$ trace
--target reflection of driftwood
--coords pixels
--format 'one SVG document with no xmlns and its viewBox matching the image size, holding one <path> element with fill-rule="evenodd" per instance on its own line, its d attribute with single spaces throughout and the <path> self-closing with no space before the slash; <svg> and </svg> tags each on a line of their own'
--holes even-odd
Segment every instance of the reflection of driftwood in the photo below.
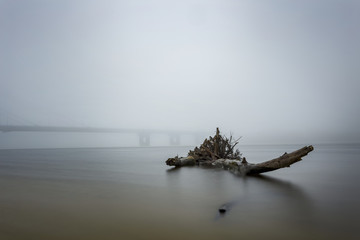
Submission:
<svg viewBox="0 0 360 240">
<path fill-rule="evenodd" d="M 187 157 L 179 157 L 169 158 L 166 162 L 167 165 L 179 167 L 197 165 L 218 168 L 223 168 L 232 172 L 238 175 L 252 175 L 275 170 L 286 167 L 290 167 L 290 165 L 303 159 L 300 159 L 313 150 L 313 146 L 306 146 L 300 149 L 290 153 L 286 153 L 279 157 L 268 161 L 257 164 L 251 164 L 247 162 L 245 158 L 242 158 L 240 153 L 237 149 L 234 153 L 234 147 L 238 142 L 236 141 L 232 142 L 232 138 L 229 139 L 220 135 L 218 128 L 215 136 L 205 140 L 203 144 L 198 149 L 197 147 L 192 151 L 190 151 Z"/>
<path fill-rule="evenodd" d="M 256 182 L 264 188 L 269 189 L 276 195 L 277 192 L 285 192 L 288 194 L 281 194 L 281 198 L 286 202 L 286 205 L 282 205 L 282 207 L 287 207 L 288 211 L 284 211 L 285 214 L 289 214 L 289 216 L 295 215 L 299 217 L 303 216 L 308 219 L 302 224 L 309 224 L 311 227 L 311 222 L 307 213 L 311 213 L 311 201 L 306 193 L 303 189 L 289 182 L 271 177 L 264 175 L 254 175 L 250 177 L 250 181 Z M 242 206 L 246 206 L 252 198 L 249 199 L 249 195 L 242 195 L 230 201 L 225 203 L 221 205 L 218 209 L 218 213 L 215 218 L 215 220 L 218 220 L 234 207 L 239 204 L 245 204 Z M 249 179 L 242 179 L 248 183 Z M 289 221 L 293 220 L 290 216 Z"/>
</svg>

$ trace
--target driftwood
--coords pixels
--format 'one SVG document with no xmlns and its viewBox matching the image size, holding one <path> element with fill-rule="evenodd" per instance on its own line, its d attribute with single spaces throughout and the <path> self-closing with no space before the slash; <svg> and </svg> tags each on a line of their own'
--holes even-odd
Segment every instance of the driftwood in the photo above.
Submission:
<svg viewBox="0 0 360 240">
<path fill-rule="evenodd" d="M 219 129 L 217 128 L 215 136 L 208 139 L 205 139 L 202 145 L 189 152 L 187 157 L 179 157 L 169 158 L 166 162 L 167 165 L 176 167 L 189 166 L 196 166 L 194 165 L 218 168 L 222 168 L 238 175 L 254 175 L 275 170 L 282 168 L 287 167 L 299 161 L 310 152 L 314 150 L 313 146 L 307 146 L 290 153 L 285 153 L 279 157 L 268 161 L 256 164 L 247 163 L 245 156 L 244 158 L 239 151 L 234 149 L 238 142 L 238 140 L 232 141 L 232 137 L 228 138 L 220 135 Z"/>
</svg>

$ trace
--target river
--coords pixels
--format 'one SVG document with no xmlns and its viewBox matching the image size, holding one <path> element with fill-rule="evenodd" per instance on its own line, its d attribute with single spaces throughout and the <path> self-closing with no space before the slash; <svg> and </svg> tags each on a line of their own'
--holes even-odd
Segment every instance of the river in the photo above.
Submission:
<svg viewBox="0 0 360 240">
<path fill-rule="evenodd" d="M 226 171 L 193 167 L 175 169 L 165 165 L 165 160 L 176 155 L 185 156 L 190 147 L 118 148 L 13 149 L 0 151 L 0 239 L 8 240 L 25 239 L 208 239 L 359 239 L 360 207 L 360 144 L 333 144 L 331 145 L 314 145 L 315 149 L 301 161 L 288 168 L 263 174 L 259 177 L 237 177 Z M 266 145 L 243 146 L 238 147 L 248 161 L 255 163 L 271 159 L 299 148 L 303 145 Z M 223 215 L 218 213 L 218 208 L 225 203 L 230 209 Z"/>
</svg>

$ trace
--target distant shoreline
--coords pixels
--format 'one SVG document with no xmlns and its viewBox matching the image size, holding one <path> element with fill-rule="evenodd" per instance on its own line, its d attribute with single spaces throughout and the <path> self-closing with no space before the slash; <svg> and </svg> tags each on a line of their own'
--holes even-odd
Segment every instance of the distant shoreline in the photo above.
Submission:
<svg viewBox="0 0 360 240">
<path fill-rule="evenodd" d="M 62 147 L 30 147 L 8 148 L 1 148 L 0 146 L 0 151 L 7 150 L 47 150 L 70 149 L 134 149 L 132 150 L 139 149 L 144 149 L 175 148 L 186 148 L 191 149 L 197 146 L 193 145 L 182 145 L 180 146 L 112 146 L 106 147 L 102 146 L 98 147 Z M 283 146 L 295 146 L 308 145 L 305 143 L 283 143 L 265 144 L 261 143 L 257 144 L 243 144 L 239 143 L 238 148 L 241 150 L 242 147 L 256 147 Z M 334 146 L 356 146 L 360 148 L 360 143 L 358 142 L 340 142 L 338 143 L 310 143 L 312 144 L 316 147 L 317 146 L 329 147 Z"/>
</svg>

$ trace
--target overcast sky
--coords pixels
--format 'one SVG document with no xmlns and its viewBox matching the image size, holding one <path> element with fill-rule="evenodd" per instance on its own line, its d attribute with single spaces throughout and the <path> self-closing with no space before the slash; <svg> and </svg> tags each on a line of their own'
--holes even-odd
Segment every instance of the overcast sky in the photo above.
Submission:
<svg viewBox="0 0 360 240">
<path fill-rule="evenodd" d="M 341 140 L 360 140 L 360 1 L 340 0 L 271 0 L 170 1 L 70 0 L 0 0 L 0 121 L 5 122 L 5 115 L 16 115 L 38 125 L 67 125 L 107 127 L 156 128 L 194 130 L 212 130 L 218 126 L 222 129 L 245 137 L 288 135 L 292 138 L 316 139 L 336 136 Z"/>
</svg>

